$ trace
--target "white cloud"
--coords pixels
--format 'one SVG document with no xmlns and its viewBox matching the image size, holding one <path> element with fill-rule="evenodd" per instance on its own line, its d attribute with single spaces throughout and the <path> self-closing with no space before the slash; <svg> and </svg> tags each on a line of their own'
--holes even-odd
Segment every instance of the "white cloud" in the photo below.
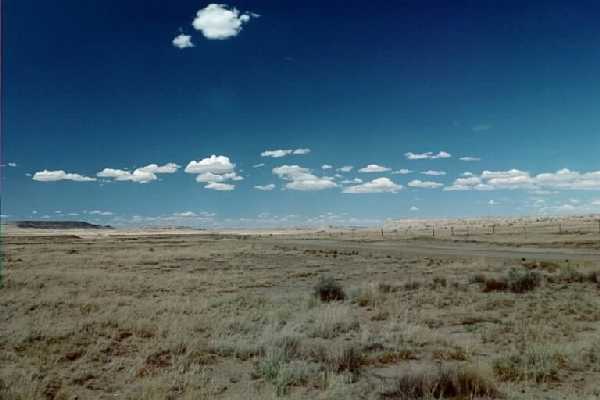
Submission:
<svg viewBox="0 0 600 400">
<path fill-rule="evenodd" d="M 223 183 L 215 182 L 211 182 L 204 186 L 204 188 L 219 191 L 231 191 L 235 189 L 235 185 Z"/>
<path fill-rule="evenodd" d="M 460 157 L 459 160 L 467 162 L 473 162 L 482 160 L 478 157 L 464 156 L 465 157 Z"/>
<path fill-rule="evenodd" d="M 269 184 L 265 185 L 257 185 L 253 187 L 256 189 L 262 191 L 271 191 L 275 188 L 275 184 Z"/>
<path fill-rule="evenodd" d="M 521 189 L 530 190 L 534 192 L 547 192 L 553 190 L 600 190 L 600 171 L 582 173 L 566 169 L 562 169 L 553 173 L 543 173 L 533 176 L 528 172 L 515 169 L 511 169 L 506 171 L 483 171 L 480 176 L 472 176 L 456 179 L 453 185 L 444 190 L 492 190 L 511 189 L 509 190 Z"/>
<path fill-rule="evenodd" d="M 222 174 L 215 174 L 211 172 L 207 172 L 200 174 L 196 177 L 196 181 L 200 183 L 220 182 L 224 182 L 230 180 L 239 181 L 244 179 L 240 176 L 233 172 Z"/>
<path fill-rule="evenodd" d="M 345 173 L 349 172 L 353 170 L 353 166 L 347 165 L 348 166 L 343 166 L 337 169 L 337 171 L 341 172 L 345 172 Z"/>
<path fill-rule="evenodd" d="M 113 213 L 109 211 L 93 210 L 94 211 L 89 211 L 88 215 L 89 214 L 93 215 L 108 216 L 112 216 L 113 214 Z"/>
<path fill-rule="evenodd" d="M 173 213 L 173 216 L 176 217 L 186 218 L 187 217 L 195 217 L 199 216 L 195 213 L 191 211 L 184 211 L 186 212 Z"/>
<path fill-rule="evenodd" d="M 172 40 L 172 45 L 180 49 L 190 48 L 194 47 L 194 45 L 191 40 L 191 36 L 189 35 L 181 34 L 177 36 Z"/>
<path fill-rule="evenodd" d="M 358 184 L 363 183 L 363 180 L 359 178 L 355 178 L 351 180 L 344 180 L 340 183 L 345 184 Z"/>
<path fill-rule="evenodd" d="M 349 186 L 343 189 L 343 193 L 357 194 L 376 193 L 395 193 L 401 190 L 402 186 L 395 183 L 388 178 L 382 177 L 359 185 Z"/>
<path fill-rule="evenodd" d="M 311 173 L 309 169 L 295 165 L 284 165 L 279 167 L 273 168 L 272 172 L 280 178 L 287 181 L 285 187 L 292 190 L 305 191 L 315 191 L 338 187 L 331 177 L 319 177 Z"/>
<path fill-rule="evenodd" d="M 396 171 L 393 171 L 392 174 L 395 175 L 405 175 L 414 172 L 408 169 L 400 169 Z"/>
<path fill-rule="evenodd" d="M 390 168 L 382 166 L 375 164 L 370 164 L 358 170 L 359 172 L 364 173 L 378 173 L 387 172 L 391 170 Z"/>
<path fill-rule="evenodd" d="M 69 180 L 79 182 L 97 181 L 95 180 L 97 179 L 74 173 L 68 173 L 63 170 L 58 170 L 52 171 L 44 170 L 35 173 L 31 179 L 42 182 L 51 182 L 65 180 Z"/>
<path fill-rule="evenodd" d="M 431 176 L 442 176 L 446 175 L 446 172 L 444 171 L 429 170 L 421 172 L 421 174 Z"/>
<path fill-rule="evenodd" d="M 286 150 L 280 149 L 276 150 L 266 150 L 261 153 L 261 156 L 264 157 L 280 158 L 285 156 L 288 155 L 292 154 L 293 150 L 289 149 Z"/>
<path fill-rule="evenodd" d="M 138 170 L 145 172 L 157 173 L 162 174 L 171 174 L 177 172 L 177 171 L 180 167 L 180 166 L 174 163 L 171 162 L 161 166 L 159 166 L 156 164 L 150 164 L 144 167 L 138 168 Z"/>
<path fill-rule="evenodd" d="M 236 181 L 243 180 L 243 177 L 239 176 L 235 171 L 235 164 L 231 162 L 228 157 L 220 155 L 219 156 L 211 155 L 210 157 L 197 161 L 190 161 L 185 169 L 185 173 L 198 174 L 196 181 L 200 183 L 207 183 L 204 188 L 221 191 L 229 191 L 234 189 L 236 185 L 226 184 L 223 182 L 231 180 Z"/>
<path fill-rule="evenodd" d="M 167 163 L 167 164 L 160 166 L 156 164 L 151 164 L 135 169 L 132 173 L 126 170 L 110 168 L 105 168 L 101 171 L 97 173 L 97 177 L 112 179 L 116 181 L 128 181 L 140 183 L 147 183 L 158 179 L 157 174 L 171 174 L 176 172 L 181 167 L 174 163 Z"/>
<path fill-rule="evenodd" d="M 14 162 L 8 162 L 7 166 L 8 165 L 10 167 L 17 167 L 17 164 Z"/>
<path fill-rule="evenodd" d="M 406 184 L 410 187 L 428 189 L 434 189 L 442 187 L 444 185 L 441 183 L 429 181 L 413 180 Z"/>
<path fill-rule="evenodd" d="M 253 168 L 259 168 L 265 166 L 265 165 L 264 163 L 261 163 L 253 165 Z"/>
<path fill-rule="evenodd" d="M 413 212 L 419 211 L 419 208 L 415 206 L 411 206 L 409 210 Z"/>
<path fill-rule="evenodd" d="M 301 148 L 297 149 L 288 149 L 266 150 L 261 153 L 262 158 L 263 157 L 280 158 L 289 155 L 293 154 L 294 155 L 302 155 L 310 153 L 310 149 L 304 148 Z"/>
<path fill-rule="evenodd" d="M 198 161 L 193 160 L 189 162 L 185 169 L 185 173 L 198 174 L 208 172 L 216 174 L 222 174 L 231 172 L 235 169 L 235 164 L 231 163 L 229 158 L 221 155 L 217 156 L 213 154 L 209 157 Z"/>
<path fill-rule="evenodd" d="M 593 200 L 591 203 L 591 205 L 596 206 L 600 206 L 600 199 L 596 199 L 598 200 Z"/>
<path fill-rule="evenodd" d="M 311 152 L 311 150 L 307 148 L 301 148 L 293 150 L 293 154 L 296 155 L 303 155 L 307 154 Z"/>
<path fill-rule="evenodd" d="M 450 158 L 451 154 L 445 151 L 441 151 L 436 154 L 432 152 L 421 153 L 417 153 L 409 152 L 405 153 L 405 157 L 410 160 L 432 159 Z"/>
<path fill-rule="evenodd" d="M 320 167 L 324 170 L 331 169 L 334 167 L 331 165 L 327 164 L 324 164 Z"/>
<path fill-rule="evenodd" d="M 208 6 L 198 11 L 192 24 L 195 29 L 199 31 L 208 39 L 225 39 L 237 36 L 242 29 L 242 25 L 246 23 L 253 17 L 259 16 L 252 13 L 245 13 L 241 14 L 236 8 L 228 9 L 226 5 L 218 4 L 209 4 Z"/>
</svg>

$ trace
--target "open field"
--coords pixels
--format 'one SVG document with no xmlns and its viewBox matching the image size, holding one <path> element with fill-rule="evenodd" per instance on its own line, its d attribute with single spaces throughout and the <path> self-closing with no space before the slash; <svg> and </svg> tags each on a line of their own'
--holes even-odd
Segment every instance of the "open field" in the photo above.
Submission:
<svg viewBox="0 0 600 400">
<path fill-rule="evenodd" d="M 520 224 L 504 225 L 491 235 L 487 223 L 473 224 L 467 236 L 457 225 L 437 223 L 440 234 L 428 236 L 430 225 L 386 226 L 383 234 L 378 230 L 211 232 L 185 231 L 70 231 L 8 230 L 3 239 L 4 288 L 0 290 L 0 399 L 416 399 L 421 398 L 600 399 L 600 238 L 592 219 L 570 231 L 551 221 L 547 230 L 535 231 L 533 222 L 526 234 Z"/>
</svg>

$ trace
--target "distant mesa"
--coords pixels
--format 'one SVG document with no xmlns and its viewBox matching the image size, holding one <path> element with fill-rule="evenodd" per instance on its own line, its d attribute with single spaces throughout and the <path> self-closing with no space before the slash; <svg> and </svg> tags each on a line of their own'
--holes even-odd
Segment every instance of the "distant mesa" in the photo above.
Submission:
<svg viewBox="0 0 600 400">
<path fill-rule="evenodd" d="M 15 223 L 18 228 L 43 229 L 114 229 L 111 225 L 97 225 L 82 221 L 16 221 Z"/>
</svg>

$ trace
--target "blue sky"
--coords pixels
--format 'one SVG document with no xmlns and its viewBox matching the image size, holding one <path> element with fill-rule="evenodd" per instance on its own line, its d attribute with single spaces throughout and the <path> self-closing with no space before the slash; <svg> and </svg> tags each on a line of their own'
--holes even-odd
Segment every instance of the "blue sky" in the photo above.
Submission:
<svg viewBox="0 0 600 400">
<path fill-rule="evenodd" d="M 592 1 L 500 2 L 406 2 L 238 1 L 222 6 L 196 1 L 7 1 L 3 2 L 2 169 L 2 214 L 9 219 L 79 219 L 116 224 L 252 225 L 375 224 L 384 219 L 600 212 L 600 26 L 597 22 L 600 6 Z"/>
</svg>

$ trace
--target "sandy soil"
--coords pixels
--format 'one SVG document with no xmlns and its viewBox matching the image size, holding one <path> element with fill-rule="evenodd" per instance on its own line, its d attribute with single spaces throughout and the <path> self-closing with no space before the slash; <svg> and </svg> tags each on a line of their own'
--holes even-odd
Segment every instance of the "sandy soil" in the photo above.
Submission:
<svg viewBox="0 0 600 400">
<path fill-rule="evenodd" d="M 387 226 L 382 236 L 380 230 L 328 230 L 239 232 L 155 231 L 40 232 L 6 231 L 3 240 L 4 289 L 0 289 L 0 399 L 270 399 L 275 398 L 336 399 L 498 398 L 521 399 L 595 399 L 600 397 L 600 287 L 600 236 L 592 230 L 572 232 L 530 229 L 527 238 L 520 236 L 521 227 L 515 225 L 511 235 L 508 226 L 492 235 L 481 232 L 428 236 Z M 337 284 L 345 299 L 324 302 L 314 293 L 319 284 L 323 293 Z M 454 221 L 438 227 L 449 232 Z"/>
</svg>

